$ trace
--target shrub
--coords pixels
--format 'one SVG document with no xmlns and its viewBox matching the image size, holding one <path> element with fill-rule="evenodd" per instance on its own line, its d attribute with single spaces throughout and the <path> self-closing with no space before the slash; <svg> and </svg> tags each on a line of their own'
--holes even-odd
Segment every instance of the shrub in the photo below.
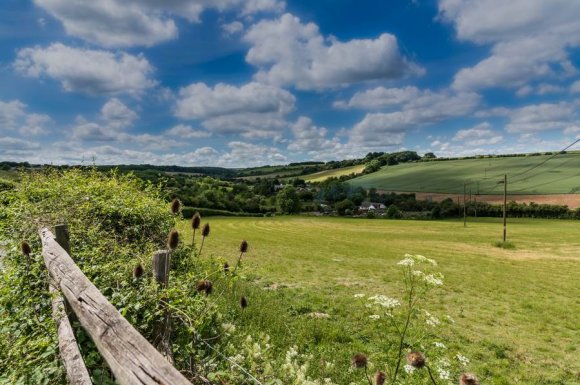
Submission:
<svg viewBox="0 0 580 385">
<path fill-rule="evenodd" d="M 387 218 L 392 219 L 400 219 L 403 217 L 403 213 L 400 210 L 396 205 L 390 205 L 387 210 L 385 215 L 386 215 Z"/>
</svg>

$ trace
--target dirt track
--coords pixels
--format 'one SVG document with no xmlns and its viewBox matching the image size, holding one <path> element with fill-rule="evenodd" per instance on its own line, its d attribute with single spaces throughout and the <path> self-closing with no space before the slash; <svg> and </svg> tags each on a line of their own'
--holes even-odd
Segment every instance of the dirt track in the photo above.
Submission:
<svg viewBox="0 0 580 385">
<path fill-rule="evenodd" d="M 566 205 L 570 208 L 574 209 L 580 207 L 580 194 L 547 194 L 545 195 L 508 195 L 507 200 L 522 203 L 527 203 L 534 202 L 538 204 L 551 204 Z M 431 199 L 435 201 L 439 202 L 447 198 L 451 198 L 455 201 L 463 201 L 463 194 L 428 193 L 422 192 L 415 192 L 417 200 L 427 200 Z M 503 203 L 503 195 L 477 195 L 476 200 L 496 204 Z M 472 201 L 476 196 L 472 195 Z M 405 193 L 403 192 L 395 192 L 398 193 Z"/>
</svg>

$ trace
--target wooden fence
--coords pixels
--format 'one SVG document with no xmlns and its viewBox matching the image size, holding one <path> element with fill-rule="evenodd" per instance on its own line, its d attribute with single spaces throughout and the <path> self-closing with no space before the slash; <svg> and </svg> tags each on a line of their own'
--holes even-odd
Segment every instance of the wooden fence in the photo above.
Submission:
<svg viewBox="0 0 580 385">
<path fill-rule="evenodd" d="M 51 278 L 50 289 L 53 294 L 53 314 L 58 326 L 60 354 L 66 368 L 68 381 L 74 385 L 91 384 L 90 378 L 79 351 L 65 308 L 65 303 L 92 339 L 109 366 L 117 382 L 122 385 L 192 385 L 187 379 L 132 326 L 88 279 L 69 256 L 68 231 L 66 226 L 56 226 L 56 238 L 49 229 L 44 228 L 39 231 L 42 242 L 42 255 Z"/>
</svg>

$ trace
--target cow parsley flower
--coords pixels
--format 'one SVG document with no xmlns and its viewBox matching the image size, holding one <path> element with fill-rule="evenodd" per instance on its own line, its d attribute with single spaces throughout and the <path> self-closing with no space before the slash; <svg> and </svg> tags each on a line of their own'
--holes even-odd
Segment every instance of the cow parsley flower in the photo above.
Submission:
<svg viewBox="0 0 580 385">
<path fill-rule="evenodd" d="M 438 348 L 444 349 L 448 348 L 441 342 L 433 342 L 434 346 Z"/>
<path fill-rule="evenodd" d="M 372 314 L 374 315 L 370 315 L 369 318 L 373 320 L 377 320 L 380 319 L 380 315 L 376 314 Z"/>
<path fill-rule="evenodd" d="M 439 325 L 441 322 L 440 320 L 427 311 L 425 311 L 426 317 L 426 321 L 427 325 L 434 327 Z"/>
<path fill-rule="evenodd" d="M 470 362 L 468 358 L 460 354 L 457 354 L 456 357 L 460 363 L 464 366 L 466 366 Z"/>
<path fill-rule="evenodd" d="M 365 297 L 365 294 L 359 293 L 360 294 L 356 294 L 355 293 L 354 298 L 361 298 Z"/>
<path fill-rule="evenodd" d="M 388 309 L 391 309 L 400 306 L 400 302 L 396 299 L 382 295 L 376 295 L 374 296 L 369 298 L 369 300 L 373 301 L 375 305 L 378 305 Z"/>
<path fill-rule="evenodd" d="M 435 286 L 439 286 L 443 285 L 443 276 L 440 274 L 434 275 L 436 274 L 429 274 L 424 277 L 424 281 L 429 284 Z"/>
<path fill-rule="evenodd" d="M 405 372 L 408 374 L 409 374 L 413 373 L 415 369 L 412 365 L 406 364 L 404 367 Z"/>
<path fill-rule="evenodd" d="M 407 257 L 407 256 L 396 264 L 403 266 L 413 266 L 415 263 L 415 261 L 411 256 Z"/>
</svg>

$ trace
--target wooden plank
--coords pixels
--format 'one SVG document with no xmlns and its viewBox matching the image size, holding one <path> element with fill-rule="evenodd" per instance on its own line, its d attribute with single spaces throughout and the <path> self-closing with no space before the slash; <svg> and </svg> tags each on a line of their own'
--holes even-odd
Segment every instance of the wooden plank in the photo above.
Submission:
<svg viewBox="0 0 580 385">
<path fill-rule="evenodd" d="M 56 242 L 53 234 L 44 227 L 40 232 L 43 248 L 43 257 L 49 273 L 61 290 L 83 327 L 91 337 L 113 373 L 117 382 L 122 385 L 192 385 L 185 377 L 163 358 L 161 354 L 138 332 L 131 326 L 86 277 L 62 247 Z"/>
<path fill-rule="evenodd" d="M 73 330 L 66 313 L 63 299 L 59 291 L 58 291 L 51 282 L 49 289 L 52 296 L 52 308 L 53 318 L 56 323 L 58 331 L 59 347 L 60 355 L 66 370 L 68 382 L 73 385 L 88 385 L 92 384 L 88 371 L 81 356 Z"/>
</svg>

